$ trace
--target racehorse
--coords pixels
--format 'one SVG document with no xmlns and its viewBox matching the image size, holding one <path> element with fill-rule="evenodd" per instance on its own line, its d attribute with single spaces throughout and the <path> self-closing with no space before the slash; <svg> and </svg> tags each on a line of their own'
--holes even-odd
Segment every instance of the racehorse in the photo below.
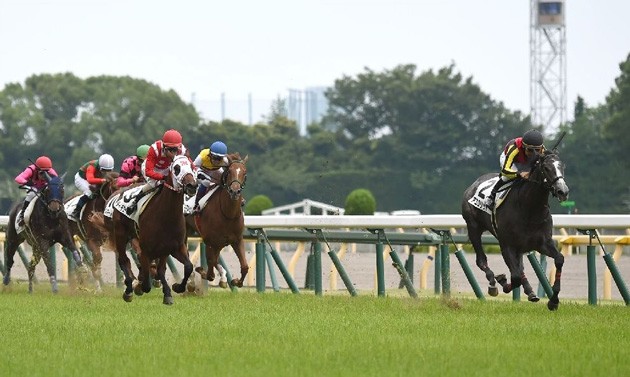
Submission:
<svg viewBox="0 0 630 377">
<path fill-rule="evenodd" d="M 245 250 L 243 238 L 244 218 L 241 204 L 242 200 L 242 191 L 245 186 L 247 173 L 246 164 L 248 157 L 243 158 L 237 153 L 228 155 L 229 164 L 222 174 L 219 186 L 209 199 L 206 205 L 194 218 L 197 230 L 206 246 L 206 257 L 208 270 L 204 271 L 202 267 L 195 269 L 204 278 L 211 282 L 215 277 L 214 273 L 215 269 L 222 273 L 223 269 L 218 262 L 220 251 L 226 246 L 231 245 L 236 254 L 240 263 L 241 275 L 239 279 L 233 279 L 231 285 L 241 287 L 248 272 L 249 268 L 245 254 Z"/>
<path fill-rule="evenodd" d="M 490 231 L 498 240 L 503 258 L 510 271 L 510 284 L 504 274 L 495 277 L 506 293 L 522 285 L 530 301 L 539 301 L 524 274 L 523 263 L 523 254 L 535 250 L 554 259 L 556 274 L 552 289 L 553 293 L 547 305 L 550 310 L 558 309 L 561 276 L 564 257 L 557 249 L 552 238 L 552 217 L 549 210 L 548 199 L 550 193 L 560 201 L 568 199 L 569 189 L 564 178 L 564 165 L 556 151 L 545 151 L 533 161 L 529 178 L 516 180 L 502 202 L 498 197 L 494 216 L 490 215 L 491 210 L 479 205 L 478 193 L 495 184 L 497 174 L 487 174 L 480 177 L 464 191 L 462 203 L 462 215 L 466 222 L 468 235 L 476 254 L 476 264 L 484 272 L 490 284 L 488 293 L 493 296 L 497 295 L 494 272 L 488 267 L 486 256 L 482 247 L 481 236 L 484 231 Z"/>
<path fill-rule="evenodd" d="M 102 234 L 97 227 L 88 220 L 93 212 L 104 212 L 106 200 L 118 189 L 117 182 L 118 172 L 108 172 L 104 177 L 107 181 L 101 185 L 96 196 L 88 200 L 85 205 L 78 221 L 71 219 L 69 221 L 71 234 L 79 237 L 86 245 L 92 256 L 92 263 L 91 268 L 95 283 L 95 288 L 97 292 L 101 292 L 101 266 L 103 258 L 101 247 L 105 241 Z M 67 209 L 67 213 L 71 213 L 74 207 Z M 71 197 L 68 202 L 73 200 Z"/>
<path fill-rule="evenodd" d="M 29 205 L 32 209 L 29 216 L 29 208 L 25 213 L 25 226 L 21 229 L 17 229 L 15 224 L 17 215 L 23 204 L 16 205 L 10 212 L 6 236 L 6 272 L 3 279 L 3 285 L 9 285 L 10 281 L 11 269 L 14 263 L 14 255 L 18 248 L 25 240 L 31 245 L 33 252 L 31 261 L 27 267 L 29 282 L 29 292 L 33 292 L 33 278 L 36 267 L 42 257 L 47 268 L 53 293 L 58 293 L 58 287 L 54 267 L 50 260 L 49 250 L 56 242 L 72 251 L 73 258 L 79 268 L 83 267 L 81 258 L 71 236 L 67 217 L 63 209 L 64 192 L 63 177 L 48 177 L 48 183 L 42 190 L 37 193 L 37 197 Z"/>
<path fill-rule="evenodd" d="M 186 242 L 186 231 L 183 211 L 184 193 L 194 195 L 197 185 L 190 160 L 185 156 L 176 156 L 170 167 L 170 172 L 166 180 L 158 189 L 139 216 L 137 231 L 135 222 L 117 209 L 113 211 L 112 218 L 104 217 L 102 213 L 95 212 L 90 219 L 107 238 L 109 245 L 117 252 L 118 262 L 124 276 L 125 290 L 122 298 L 127 302 L 132 301 L 134 291 L 138 296 L 151 291 L 151 285 L 149 276 L 151 262 L 157 259 L 157 278 L 161 283 L 164 296 L 163 303 L 167 305 L 173 304 L 172 293 L 165 276 L 167 256 L 171 255 L 184 265 L 184 274 L 182 282 L 173 284 L 172 290 L 179 294 L 185 291 L 187 282 L 193 271 L 193 266 L 189 258 Z M 134 276 L 131 269 L 131 264 L 126 252 L 126 245 L 135 238 L 138 238 L 140 267 L 139 276 L 139 284 L 134 288 L 133 284 Z M 123 192 L 110 196 L 107 206 L 113 201 L 122 200 Z"/>
</svg>

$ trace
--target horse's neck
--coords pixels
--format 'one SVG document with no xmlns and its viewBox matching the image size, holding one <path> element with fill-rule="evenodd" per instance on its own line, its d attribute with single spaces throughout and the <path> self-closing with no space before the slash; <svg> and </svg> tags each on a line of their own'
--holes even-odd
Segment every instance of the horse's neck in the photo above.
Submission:
<svg viewBox="0 0 630 377">
<path fill-rule="evenodd" d="M 540 183 L 532 181 L 525 181 L 520 193 L 520 198 L 519 199 L 521 207 L 533 216 L 540 216 L 549 213 L 548 198 L 549 200 L 549 191 Z"/>
<path fill-rule="evenodd" d="M 225 217 L 230 218 L 234 218 L 240 215 L 241 207 L 241 195 L 238 195 L 236 199 L 232 200 L 228 191 L 226 187 L 222 186 L 220 189 L 219 196 L 220 208 L 221 212 Z"/>
</svg>

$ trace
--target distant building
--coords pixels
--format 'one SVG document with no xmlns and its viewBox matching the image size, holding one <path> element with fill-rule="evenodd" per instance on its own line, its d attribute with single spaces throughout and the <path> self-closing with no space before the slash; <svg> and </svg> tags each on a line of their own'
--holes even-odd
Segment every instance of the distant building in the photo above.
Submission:
<svg viewBox="0 0 630 377">
<path fill-rule="evenodd" d="M 328 87 L 310 87 L 303 90 L 293 89 L 289 89 L 289 96 L 287 101 L 288 113 L 288 118 L 293 120 L 297 123 L 301 135 L 306 135 L 307 126 L 313 123 L 320 122 L 328 109 L 328 102 L 324 94 Z"/>
</svg>

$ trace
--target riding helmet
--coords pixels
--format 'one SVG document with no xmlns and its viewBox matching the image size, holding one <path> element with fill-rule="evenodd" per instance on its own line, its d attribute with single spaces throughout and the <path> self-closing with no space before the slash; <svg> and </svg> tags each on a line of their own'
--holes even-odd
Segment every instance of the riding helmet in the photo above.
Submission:
<svg viewBox="0 0 630 377">
<path fill-rule="evenodd" d="M 138 147 L 136 151 L 136 156 L 141 159 L 146 159 L 150 146 L 145 144 Z"/>
<path fill-rule="evenodd" d="M 523 135 L 522 142 L 527 146 L 538 147 L 543 145 L 543 137 L 541 133 L 537 130 L 529 130 Z"/>
<path fill-rule="evenodd" d="M 52 163 L 49 157 L 45 156 L 41 156 L 36 159 L 35 164 L 38 169 L 46 171 L 52 168 Z"/>
<path fill-rule="evenodd" d="M 227 148 L 226 144 L 221 141 L 215 141 L 210 147 L 210 152 L 214 155 L 220 156 L 222 157 L 226 155 L 227 153 Z"/>
<path fill-rule="evenodd" d="M 114 166 L 114 160 L 112 156 L 108 154 L 104 154 L 99 157 L 98 161 L 98 165 L 101 170 L 113 170 Z"/>
<path fill-rule="evenodd" d="M 173 129 L 169 129 L 171 130 L 166 131 L 163 136 L 162 139 L 163 144 L 168 147 L 180 147 L 182 143 L 182 138 L 181 134 L 177 131 Z"/>
</svg>

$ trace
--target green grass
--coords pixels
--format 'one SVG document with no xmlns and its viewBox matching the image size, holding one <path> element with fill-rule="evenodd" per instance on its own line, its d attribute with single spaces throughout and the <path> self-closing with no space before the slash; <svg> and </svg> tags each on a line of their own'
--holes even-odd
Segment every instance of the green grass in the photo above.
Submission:
<svg viewBox="0 0 630 377">
<path fill-rule="evenodd" d="M 457 299 L 385 297 L 337 295 L 315 296 L 307 291 L 297 295 L 267 291 L 262 295 L 246 289 L 236 293 L 215 289 L 202 296 L 175 296 L 174 306 L 163 306 L 161 290 L 155 290 L 126 304 L 121 298 L 122 290 L 108 286 L 101 296 L 82 291 L 72 292 L 63 284 L 59 294 L 51 295 L 48 283 L 40 283 L 32 296 L 26 292 L 26 284 L 13 284 L 12 288 L 0 293 L 0 374 L 8 376 L 179 376 L 189 375 L 222 376 L 498 376 L 629 376 L 630 308 L 620 305 L 591 306 L 563 301 L 558 312 L 547 311 L 545 299 L 537 304 L 499 300 L 479 301 L 467 298 Z"/>
</svg>

